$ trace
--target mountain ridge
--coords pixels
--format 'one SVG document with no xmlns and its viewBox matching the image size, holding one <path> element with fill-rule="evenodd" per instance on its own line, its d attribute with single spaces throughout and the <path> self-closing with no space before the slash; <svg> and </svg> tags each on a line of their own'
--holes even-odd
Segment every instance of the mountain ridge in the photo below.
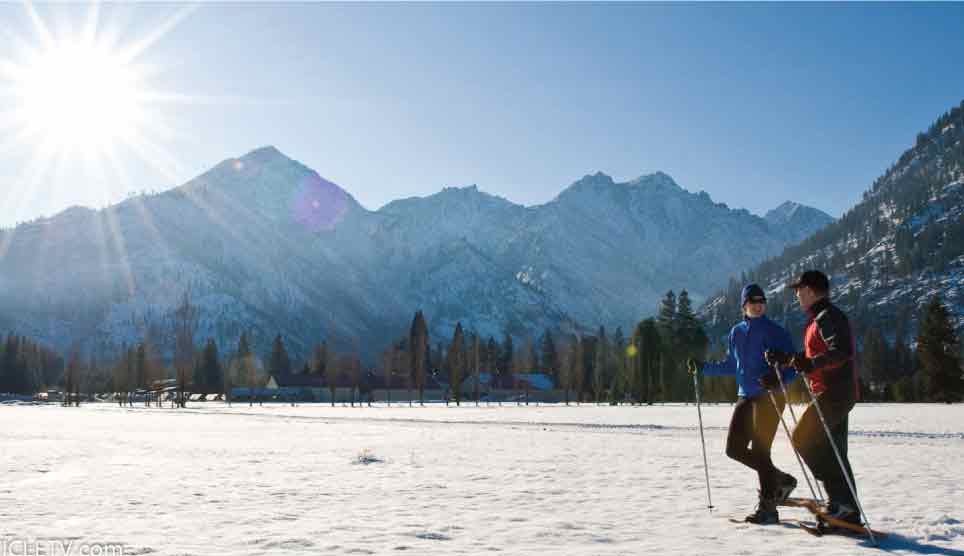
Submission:
<svg viewBox="0 0 964 556">
<path fill-rule="evenodd" d="M 423 308 L 435 338 L 447 336 L 456 321 L 487 336 L 539 334 L 543 328 L 567 328 L 576 323 L 627 327 L 654 310 L 665 289 L 684 287 L 699 301 L 732 270 L 777 251 L 794 239 L 762 218 L 715 202 L 704 192 L 690 193 L 661 171 L 620 183 L 599 171 L 574 181 L 551 202 L 528 208 L 475 187 L 446 188 L 430 196 L 399 199 L 371 212 L 346 190 L 269 145 L 223 161 L 183 185 L 161 193 L 134 197 L 95 212 L 71 211 L 5 232 L 0 253 L 0 274 L 9 277 L 1 297 L 0 328 L 23 330 L 61 347 L 79 342 L 92 349 L 114 350 L 152 334 L 163 347 L 175 305 L 187 290 L 203 310 L 198 337 L 212 337 L 229 352 L 241 331 L 249 331 L 256 347 L 264 349 L 277 332 L 284 334 L 294 355 L 303 356 L 320 340 L 371 354 L 406 328 L 412 312 Z M 50 274 L 38 255 L 64 262 L 63 273 Z M 736 235 L 735 247 L 719 238 Z"/>
<path fill-rule="evenodd" d="M 957 332 L 964 331 L 964 102 L 941 115 L 876 179 L 857 204 L 838 219 L 796 245 L 789 245 L 781 254 L 743 271 L 743 281 L 759 282 L 769 293 L 772 317 L 787 322 L 794 333 L 802 329 L 804 318 L 786 285 L 794 275 L 808 268 L 819 268 L 831 276 L 832 300 L 849 313 L 862 350 L 866 338 L 882 338 L 893 345 L 896 353 L 905 353 L 914 343 L 919 313 L 935 293 L 942 296 Z M 712 338 L 719 339 L 738 316 L 739 281 L 732 280 L 727 287 L 710 297 L 698 311 L 710 328 Z M 886 371 L 871 368 L 865 378 L 888 382 L 911 373 L 912 360 L 897 357 L 896 368 Z"/>
</svg>

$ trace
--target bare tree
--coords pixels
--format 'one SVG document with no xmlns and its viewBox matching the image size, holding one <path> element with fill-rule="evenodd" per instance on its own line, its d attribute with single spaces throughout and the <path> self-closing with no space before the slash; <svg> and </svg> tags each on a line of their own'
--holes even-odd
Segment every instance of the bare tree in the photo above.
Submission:
<svg viewBox="0 0 964 556">
<path fill-rule="evenodd" d="M 195 351 L 194 338 L 199 322 L 199 308 L 191 304 L 189 291 L 185 291 L 180 306 L 175 310 L 174 319 L 174 362 L 177 394 L 176 405 L 181 408 L 186 407 L 186 401 L 188 383 L 191 377 L 195 361 Z"/>
<path fill-rule="evenodd" d="M 257 365 L 252 354 L 249 354 L 242 359 L 243 368 L 242 369 L 246 376 L 246 381 L 248 389 L 249 399 L 249 407 L 253 406 L 256 389 L 260 388 L 260 381 L 258 375 L 258 370 Z M 263 402 L 258 395 L 259 402 L 263 406 Z"/>
<path fill-rule="evenodd" d="M 394 369 L 398 355 L 398 346 L 393 342 L 382 354 L 386 395 L 387 406 L 391 407 L 391 401 L 392 377 L 394 373 Z"/>
<path fill-rule="evenodd" d="M 326 372 L 326 379 L 329 389 L 331 406 L 334 408 L 337 389 L 338 372 L 340 360 L 330 347 L 326 352 L 327 361 L 325 366 Z"/>
<path fill-rule="evenodd" d="M 582 336 L 577 336 L 576 347 L 573 360 L 571 362 L 572 366 L 570 379 L 576 398 L 577 405 L 581 403 L 585 384 L 585 375 L 586 371 L 585 360 L 585 340 Z"/>
<path fill-rule="evenodd" d="M 356 337 L 353 342 L 353 352 L 350 358 L 349 368 L 352 386 L 351 404 L 353 408 L 357 391 L 358 397 L 359 406 L 361 406 L 361 387 L 362 371 L 359 351 L 360 353 L 359 339 Z"/>
<path fill-rule="evenodd" d="M 235 365 L 236 365 L 237 357 L 233 357 L 229 362 L 228 367 L 222 375 L 224 396 L 224 400 L 230 408 L 232 401 L 232 391 L 234 384 L 234 376 L 237 371 Z"/>
<path fill-rule="evenodd" d="M 559 359 L 559 368 L 558 372 L 559 382 L 559 387 L 562 388 L 563 396 L 567 406 L 569 403 L 569 379 L 571 367 L 572 355 L 572 340 L 570 336 L 561 336 L 559 339 L 558 349 Z"/>
<path fill-rule="evenodd" d="M 599 332 L 597 338 L 593 377 L 593 388 L 596 404 L 601 403 L 606 387 L 607 371 L 610 364 L 610 350 L 604 327 L 600 326 Z"/>
<path fill-rule="evenodd" d="M 115 397 L 121 407 L 126 402 L 126 393 L 128 389 L 128 382 L 129 376 L 128 367 L 129 351 L 125 345 L 121 357 L 117 360 L 112 369 L 112 384 Z"/>
<path fill-rule="evenodd" d="M 567 406 L 570 400 L 569 395 L 575 381 L 575 377 L 582 372 L 582 341 L 574 334 L 570 334 L 563 344 L 561 341 L 560 350 L 559 381 L 564 393 L 564 400 Z"/>
<path fill-rule="evenodd" d="M 69 407 L 72 405 L 79 407 L 80 397 L 79 393 L 82 368 L 80 349 L 75 345 L 71 347 L 64 374 L 64 394 L 63 405 Z"/>
<path fill-rule="evenodd" d="M 473 333 L 473 342 L 471 358 L 472 358 L 472 365 L 474 380 L 474 395 L 477 407 L 479 406 L 480 390 L 480 350 L 481 350 L 479 334 L 474 332 Z"/>
</svg>

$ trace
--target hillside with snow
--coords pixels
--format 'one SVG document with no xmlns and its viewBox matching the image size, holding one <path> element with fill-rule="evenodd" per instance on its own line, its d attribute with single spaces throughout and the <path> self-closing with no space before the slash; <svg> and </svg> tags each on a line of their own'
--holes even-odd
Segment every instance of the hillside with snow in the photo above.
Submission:
<svg viewBox="0 0 964 556">
<path fill-rule="evenodd" d="M 947 306 L 958 331 L 964 330 L 964 107 L 964 102 L 943 115 L 924 132 L 919 134 L 913 147 L 904 152 L 864 194 L 862 201 L 845 214 L 799 244 L 745 272 L 745 279 L 763 284 L 770 294 L 770 314 L 779 320 L 785 318 L 793 330 L 800 330 L 803 318 L 785 284 L 800 271 L 810 268 L 823 269 L 831 278 L 833 300 L 850 313 L 861 339 L 873 328 L 889 341 L 913 344 L 920 310 L 933 295 L 939 294 Z M 714 296 L 702 307 L 701 314 L 712 327 L 714 337 L 720 337 L 738 316 L 739 283 L 733 280 L 728 288 Z"/>
<path fill-rule="evenodd" d="M 784 229 L 787 233 L 800 239 L 806 238 L 831 223 L 834 219 L 823 211 L 794 202 L 788 201 L 766 213 L 764 218 L 772 227 Z"/>
<path fill-rule="evenodd" d="M 0 330 L 14 330 L 63 349 L 72 345 L 107 354 L 146 338 L 169 351 L 173 309 L 186 293 L 201 310 L 197 341 L 213 337 L 222 349 L 232 351 L 241 332 L 248 331 L 258 349 L 265 350 L 272 337 L 281 332 L 294 355 L 303 355 L 323 339 L 341 348 L 371 354 L 405 331 L 416 308 L 424 310 L 434 338 L 448 338 L 456 322 L 487 336 L 540 334 L 544 328 L 630 326 L 653 311 L 665 290 L 687 288 L 698 302 L 721 285 L 720 279 L 778 252 L 810 231 L 788 217 L 774 221 L 716 203 L 705 192 L 691 193 L 661 172 L 620 184 L 602 173 L 588 175 L 570 185 L 549 203 L 526 208 L 473 187 L 448 188 L 428 197 L 397 200 L 375 211 L 365 209 L 345 190 L 270 146 L 223 162 L 183 186 L 158 194 L 134 197 L 100 211 L 79 208 L 0 232 Z M 812 220 L 813 209 L 797 208 Z"/>
</svg>

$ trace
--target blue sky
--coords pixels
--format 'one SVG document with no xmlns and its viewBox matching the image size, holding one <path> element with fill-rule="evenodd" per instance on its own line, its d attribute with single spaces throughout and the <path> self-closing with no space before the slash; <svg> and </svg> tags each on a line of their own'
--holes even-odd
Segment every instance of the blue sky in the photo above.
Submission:
<svg viewBox="0 0 964 556">
<path fill-rule="evenodd" d="M 545 202 L 582 175 L 602 171 L 621 181 L 661 169 L 690 191 L 706 190 L 715 200 L 761 213 L 787 199 L 808 203 L 837 216 L 858 201 L 861 194 L 935 118 L 964 99 L 964 41 L 959 39 L 964 6 L 960 4 L 617 4 L 328 4 L 201 4 L 140 54 L 136 61 L 152 71 L 141 83 L 146 90 L 183 95 L 183 100 L 150 105 L 151 131 L 143 133 L 163 156 L 138 155 L 128 146 L 116 144 L 119 171 L 94 171 L 78 157 L 64 154 L 47 173 L 27 172 L 39 146 L 25 140 L 0 148 L 0 226 L 54 212 L 73 204 L 100 206 L 134 191 L 169 189 L 222 161 L 269 143 L 350 191 L 365 207 L 376 209 L 394 198 L 432 194 L 445 186 L 477 184 L 481 189 L 527 205 Z M 99 32 L 116 32 L 119 45 L 146 36 L 184 6 L 139 4 L 100 6 Z M 81 25 L 88 6 L 37 6 L 38 14 L 56 34 Z M 28 14 L 21 4 L 0 4 L 0 27 L 36 44 Z M 16 44 L 0 36 L 0 61 L 20 58 Z"/>
</svg>

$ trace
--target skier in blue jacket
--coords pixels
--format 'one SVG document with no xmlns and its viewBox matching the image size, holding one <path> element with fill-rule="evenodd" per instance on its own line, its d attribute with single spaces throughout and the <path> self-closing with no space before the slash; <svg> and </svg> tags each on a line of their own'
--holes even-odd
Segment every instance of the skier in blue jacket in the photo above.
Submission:
<svg viewBox="0 0 964 556">
<path fill-rule="evenodd" d="M 700 372 L 708 376 L 735 375 L 739 390 L 727 437 L 726 452 L 727 456 L 757 471 L 760 486 L 757 510 L 745 518 L 748 523 L 771 524 L 779 522 L 777 504 L 785 500 L 798 483 L 794 477 L 777 469 L 771 459 L 771 447 L 785 403 L 776 372 L 765 362 L 764 353 L 768 350 L 793 352 L 792 339 L 785 329 L 765 316 L 766 300 L 764 291 L 756 284 L 749 284 L 741 291 L 741 302 L 744 318 L 730 330 L 727 358 L 720 362 L 703 362 L 693 359 L 688 360 L 689 371 L 693 374 Z M 782 372 L 784 384 L 789 384 L 795 374 L 792 368 Z M 770 397 L 769 389 L 773 390 L 776 407 Z"/>
</svg>

